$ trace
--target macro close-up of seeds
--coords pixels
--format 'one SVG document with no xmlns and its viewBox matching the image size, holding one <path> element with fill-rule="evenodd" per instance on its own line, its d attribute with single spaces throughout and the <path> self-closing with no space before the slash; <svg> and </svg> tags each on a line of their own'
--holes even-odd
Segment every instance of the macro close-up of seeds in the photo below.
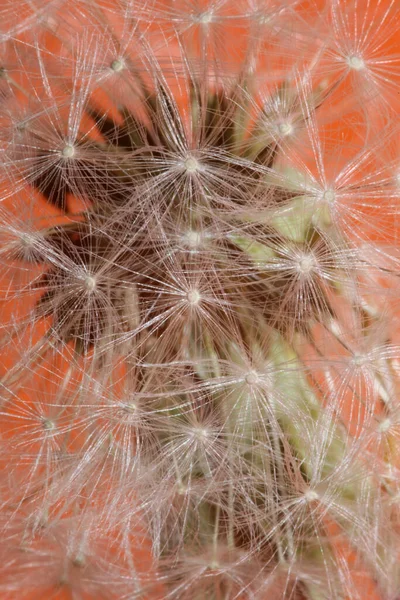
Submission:
<svg viewBox="0 0 400 600">
<path fill-rule="evenodd" d="M 397 0 L 0 0 L 0 598 L 10 600 L 399 600 L 400 596 L 400 93 L 400 21 Z"/>
</svg>

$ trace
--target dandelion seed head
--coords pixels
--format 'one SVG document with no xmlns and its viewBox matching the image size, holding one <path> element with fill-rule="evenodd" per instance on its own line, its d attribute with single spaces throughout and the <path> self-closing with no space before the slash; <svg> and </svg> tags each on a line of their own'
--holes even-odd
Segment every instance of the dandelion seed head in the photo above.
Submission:
<svg viewBox="0 0 400 600">
<path fill-rule="evenodd" d="M 304 497 L 307 502 L 312 503 L 318 500 L 319 500 L 319 494 L 314 490 L 309 489 L 304 493 Z"/>
<path fill-rule="evenodd" d="M 204 442 L 203 443 L 210 438 L 210 431 L 203 427 L 196 427 L 191 430 L 191 435 L 196 441 L 200 442 Z"/>
<path fill-rule="evenodd" d="M 69 144 L 68 144 L 61 150 L 62 157 L 68 159 L 74 157 L 76 151 L 73 145 Z"/>
<path fill-rule="evenodd" d="M 294 128 L 293 124 L 288 121 L 285 121 L 278 124 L 277 129 L 279 134 L 284 137 L 287 137 L 293 134 Z"/>
<path fill-rule="evenodd" d="M 348 590 L 326 524 L 338 520 L 351 548 L 364 549 L 380 547 L 368 563 L 373 579 L 388 581 L 376 556 L 396 556 L 384 514 L 391 499 L 376 477 L 360 476 L 378 463 L 361 456 L 373 436 L 388 442 L 398 422 L 392 398 L 397 389 L 394 349 L 365 346 L 366 332 L 380 323 L 381 311 L 361 308 L 392 274 L 393 215 L 400 178 L 394 143 L 382 149 L 378 95 L 386 96 L 385 124 L 394 113 L 389 104 L 396 93 L 390 43 L 377 61 L 382 39 L 368 44 L 367 18 L 352 26 L 356 3 L 316 3 L 133 1 L 89 3 L 72 17 L 61 9 L 64 2 L 50 2 L 45 21 L 63 48 L 59 71 L 57 54 L 46 47 L 47 36 L 35 35 L 15 44 L 0 73 L 3 107 L 0 137 L 2 164 L 0 293 L 5 310 L 1 349 L 2 419 L 11 426 L 1 440 L 13 463 L 0 488 L 7 514 L 0 516 L 1 538 L 19 542 L 13 528 L 22 512 L 22 539 L 33 516 L 47 514 L 50 550 L 58 548 L 56 583 L 62 574 L 74 595 L 129 598 L 140 594 L 143 545 L 150 548 L 144 580 L 155 580 L 163 597 L 309 597 L 344 597 Z M 379 237 L 380 260 L 390 263 L 375 276 L 363 248 L 364 230 L 371 226 L 370 247 Z M 2 566 L 0 592 L 11 593 L 19 584 L 11 554 L 11 574 Z M 16 559 L 43 566 L 41 538 Z M 384 286 L 390 318 L 398 286 Z M 380 477 L 393 453 L 378 456 Z M 385 403 L 385 414 L 376 417 L 375 400 Z M 310 519 L 323 502 L 324 518 Z M 390 28 L 377 25 L 381 39 Z M 30 10 L 43 1 L 24 2 Z M 120 577 L 123 586 L 108 593 Z M 19 40 L 18 27 L 7 38 Z M 347 72 L 350 86 L 341 85 Z"/>
<path fill-rule="evenodd" d="M 329 204 L 334 202 L 336 198 L 336 195 L 333 189 L 328 189 L 324 191 L 322 195 L 322 199 Z"/>
<path fill-rule="evenodd" d="M 272 19 L 271 15 L 270 15 L 263 13 L 259 13 L 255 15 L 255 19 L 256 19 L 259 25 L 266 25 L 270 23 Z"/>
<path fill-rule="evenodd" d="M 50 419 L 43 419 L 42 425 L 43 423 L 43 428 L 47 431 L 49 431 L 54 430 L 56 426 L 55 425 L 54 421 L 53 421 Z"/>
<path fill-rule="evenodd" d="M 110 65 L 110 69 L 115 73 L 119 73 L 125 69 L 126 65 L 125 66 L 125 61 L 121 58 L 117 58 L 112 61 Z"/>
<path fill-rule="evenodd" d="M 352 70 L 356 71 L 360 71 L 364 69 L 365 67 L 365 62 L 363 58 L 361 56 L 357 55 L 351 55 L 345 59 L 348 65 Z"/>
<path fill-rule="evenodd" d="M 134 402 L 131 402 L 124 404 L 123 407 L 124 412 L 130 415 L 133 415 L 137 413 L 138 409 L 138 405 Z"/>
<path fill-rule="evenodd" d="M 19 236 L 19 241 L 21 245 L 24 250 L 29 250 L 35 247 L 37 242 L 37 235 L 35 235 L 28 233 L 24 232 Z"/>
<path fill-rule="evenodd" d="M 84 279 L 84 287 L 86 291 L 90 293 L 92 292 L 96 289 L 97 283 L 96 278 L 93 276 L 86 276 Z"/>
<path fill-rule="evenodd" d="M 195 21 L 203 25 L 207 25 L 211 23 L 213 20 L 214 16 L 212 11 L 206 11 L 198 15 L 197 14 L 194 18 Z"/>
<path fill-rule="evenodd" d="M 183 162 L 183 167 L 186 172 L 190 174 L 197 173 L 200 169 L 200 164 L 198 160 L 193 156 L 188 156 Z"/>
<path fill-rule="evenodd" d="M 383 420 L 378 424 L 378 431 L 381 433 L 385 433 L 389 431 L 392 426 L 392 422 L 391 419 L 387 418 Z"/>
<path fill-rule="evenodd" d="M 300 274 L 304 276 L 310 275 L 310 273 L 314 270 L 316 266 L 316 262 L 315 258 L 313 254 L 309 253 L 310 254 L 305 254 L 299 257 L 297 261 L 297 269 Z"/>
<path fill-rule="evenodd" d="M 252 370 L 246 374 L 244 379 L 245 379 L 246 384 L 250 386 L 254 386 L 258 384 L 260 380 L 259 376 L 257 372 L 253 370 Z"/>
<path fill-rule="evenodd" d="M 183 239 L 182 240 L 184 245 L 191 250 L 196 250 L 200 248 L 202 244 L 203 240 L 203 236 L 201 232 L 194 230 L 189 230 L 183 235 Z"/>
<path fill-rule="evenodd" d="M 361 354 L 355 353 L 352 358 L 352 362 L 355 366 L 360 368 L 367 365 L 368 364 L 370 360 L 368 356 L 363 354 Z"/>
<path fill-rule="evenodd" d="M 201 294 L 200 293 L 197 289 L 192 289 L 187 292 L 186 297 L 187 302 L 192 306 L 197 306 L 200 302 L 201 298 Z"/>
<path fill-rule="evenodd" d="M 85 567 L 86 562 L 85 557 L 83 554 L 84 553 L 78 553 L 72 558 L 71 562 L 73 566 L 79 569 L 81 569 Z"/>
</svg>

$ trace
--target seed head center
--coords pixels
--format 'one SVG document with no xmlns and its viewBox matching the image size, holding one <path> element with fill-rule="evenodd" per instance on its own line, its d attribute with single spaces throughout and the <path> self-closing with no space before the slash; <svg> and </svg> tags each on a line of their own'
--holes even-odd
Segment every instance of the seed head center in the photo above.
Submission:
<svg viewBox="0 0 400 600">
<path fill-rule="evenodd" d="M 195 306 L 199 304 L 201 297 L 201 296 L 198 290 L 194 289 L 187 292 L 186 297 L 187 301 L 190 305 Z"/>
<path fill-rule="evenodd" d="M 379 423 L 378 427 L 378 431 L 382 433 L 386 433 L 391 428 L 392 424 L 391 420 L 388 418 L 386 418 Z"/>
<path fill-rule="evenodd" d="M 45 418 L 43 421 L 43 427 L 46 431 L 50 431 L 55 429 L 55 424 L 51 419 Z"/>
<path fill-rule="evenodd" d="M 334 202 L 335 198 L 335 193 L 333 190 L 329 189 L 325 191 L 324 192 L 322 197 L 326 202 L 330 203 Z"/>
<path fill-rule="evenodd" d="M 212 11 L 207 11 L 203 13 L 202 13 L 198 16 L 196 20 L 200 23 L 204 25 L 210 24 L 211 23 L 213 19 L 213 15 Z"/>
<path fill-rule="evenodd" d="M 77 568 L 83 568 L 85 565 L 85 558 L 83 554 L 82 553 L 78 553 L 77 555 L 72 558 L 72 565 Z"/>
<path fill-rule="evenodd" d="M 186 246 L 193 250 L 199 248 L 200 244 L 201 246 L 202 237 L 200 232 L 194 230 L 190 230 L 185 233 L 184 238 L 184 242 Z"/>
<path fill-rule="evenodd" d="M 350 68 L 356 71 L 359 71 L 365 68 L 365 63 L 362 57 L 361 57 L 357 55 L 352 55 L 347 58 L 347 63 Z"/>
<path fill-rule="evenodd" d="M 297 268 L 300 273 L 304 275 L 308 275 L 311 273 L 315 266 L 315 260 L 313 255 L 309 254 L 304 254 L 306 255 L 301 256 L 297 264 Z"/>
<path fill-rule="evenodd" d="M 125 67 L 125 64 L 123 60 L 121 59 L 116 59 L 112 61 L 110 65 L 111 70 L 117 73 L 121 72 Z"/>
<path fill-rule="evenodd" d="M 281 135 L 285 137 L 291 135 L 293 132 L 293 125 L 289 122 L 283 122 L 278 125 L 278 130 L 280 134 Z"/>
<path fill-rule="evenodd" d="M 319 495 L 318 494 L 316 491 L 310 489 L 305 492 L 304 496 L 308 503 L 309 502 L 314 502 L 318 500 L 319 499 Z"/>
<path fill-rule="evenodd" d="M 62 154 L 63 158 L 72 158 L 75 154 L 75 149 L 72 145 L 68 144 L 62 149 Z"/>
<path fill-rule="evenodd" d="M 353 357 L 353 362 L 355 366 L 360 367 L 365 366 L 368 362 L 368 357 L 362 354 L 355 354 Z"/>
<path fill-rule="evenodd" d="M 96 281 L 95 277 L 91 276 L 87 276 L 84 281 L 84 286 L 87 292 L 93 292 L 96 287 Z"/>
<path fill-rule="evenodd" d="M 271 16 L 267 14 L 262 14 L 262 13 L 257 15 L 257 20 L 260 25 L 265 25 L 271 22 Z"/>
<path fill-rule="evenodd" d="M 257 372 L 253 370 L 251 371 L 245 375 L 245 381 L 249 386 L 253 386 L 257 384 L 259 381 L 259 376 Z"/>
<path fill-rule="evenodd" d="M 124 405 L 124 411 L 130 414 L 132 414 L 136 412 L 138 407 L 137 406 L 134 402 L 131 402 Z"/>
<path fill-rule="evenodd" d="M 184 167 L 186 171 L 186 172 L 191 174 L 196 172 L 199 170 L 200 166 L 198 161 L 195 157 L 191 156 L 188 156 L 184 161 Z"/>
<path fill-rule="evenodd" d="M 195 428 L 193 431 L 193 437 L 198 441 L 203 442 L 207 439 L 209 438 L 209 432 L 207 429 L 199 427 L 200 428 Z"/>
<path fill-rule="evenodd" d="M 23 233 L 20 237 L 20 243 L 23 248 L 28 249 L 34 247 L 35 243 L 35 236 L 28 233 Z"/>
</svg>

